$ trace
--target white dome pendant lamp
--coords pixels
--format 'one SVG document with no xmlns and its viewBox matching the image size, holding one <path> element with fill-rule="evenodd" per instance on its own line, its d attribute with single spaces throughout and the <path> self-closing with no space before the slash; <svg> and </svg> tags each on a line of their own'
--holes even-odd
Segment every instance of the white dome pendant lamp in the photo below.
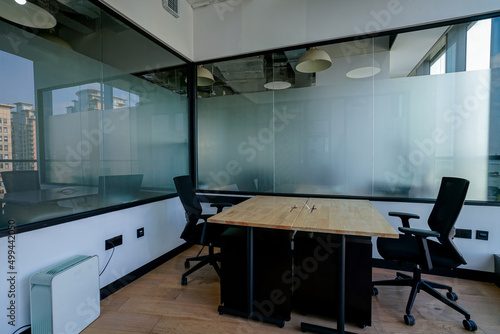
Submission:
<svg viewBox="0 0 500 334">
<path fill-rule="evenodd" d="M 303 73 L 313 73 L 322 71 L 327 69 L 331 67 L 332 63 L 331 59 L 327 52 L 323 50 L 312 47 L 301 55 L 298 61 L 296 66 L 296 70 Z"/>
</svg>

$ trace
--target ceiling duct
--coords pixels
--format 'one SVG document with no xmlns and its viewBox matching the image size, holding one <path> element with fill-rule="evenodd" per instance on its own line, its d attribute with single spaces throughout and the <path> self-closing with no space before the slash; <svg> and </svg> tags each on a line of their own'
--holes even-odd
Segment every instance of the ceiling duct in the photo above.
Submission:
<svg viewBox="0 0 500 334">
<path fill-rule="evenodd" d="M 162 4 L 164 8 L 174 16 L 177 18 L 179 17 L 179 11 L 178 0 L 162 0 Z"/>
</svg>

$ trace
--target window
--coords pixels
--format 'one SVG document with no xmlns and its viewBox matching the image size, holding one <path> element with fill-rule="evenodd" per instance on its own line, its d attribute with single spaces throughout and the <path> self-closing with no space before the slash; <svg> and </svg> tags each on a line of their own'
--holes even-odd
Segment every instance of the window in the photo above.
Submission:
<svg viewBox="0 0 500 334">
<path fill-rule="evenodd" d="M 435 58 L 431 60 L 430 69 L 430 73 L 431 75 L 442 74 L 446 73 L 446 53 L 445 49 L 442 49 Z"/>
<path fill-rule="evenodd" d="M 9 80 L 0 81 L 0 119 L 3 124 L 1 163 L 6 170 L 37 170 L 43 187 L 69 189 L 83 186 L 93 194 L 105 192 L 102 200 L 74 203 L 69 200 L 61 202 L 61 210 L 40 206 L 26 211 L 28 216 L 21 222 L 35 224 L 40 221 L 90 211 L 101 212 L 103 207 L 120 208 L 140 201 L 174 194 L 173 176 L 189 173 L 188 132 L 187 66 L 186 62 L 107 12 L 102 10 L 91 1 L 83 0 L 76 5 L 66 4 L 68 10 L 58 12 L 57 29 L 52 32 L 74 47 L 72 51 L 42 37 L 41 30 L 10 24 L 7 20 L 0 20 L 0 31 L 8 33 L 8 41 L 0 44 L 0 74 Z M 118 176 L 129 185 L 129 190 L 116 196 L 102 181 L 106 176 Z M 45 4 L 52 8 L 60 8 L 58 0 L 45 0 Z M 22 47 L 15 48 L 17 41 L 29 41 Z M 7 163 L 6 150 L 12 159 Z"/>
<path fill-rule="evenodd" d="M 467 31 L 466 71 L 490 69 L 491 31 L 491 19 L 478 21 L 470 24 Z"/>
</svg>

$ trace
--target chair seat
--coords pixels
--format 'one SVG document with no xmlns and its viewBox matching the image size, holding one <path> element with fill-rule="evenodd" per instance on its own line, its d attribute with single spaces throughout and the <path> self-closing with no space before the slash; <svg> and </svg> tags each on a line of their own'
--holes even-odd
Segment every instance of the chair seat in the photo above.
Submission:
<svg viewBox="0 0 500 334">
<path fill-rule="evenodd" d="M 203 244 L 201 241 L 201 238 L 204 226 L 205 223 L 200 223 L 195 226 L 190 232 L 191 233 L 183 238 L 188 242 L 197 244 L 207 246 L 211 244 L 216 247 L 219 247 L 220 243 L 220 236 L 228 227 L 224 225 L 218 224 L 212 224 L 208 223 L 206 230 L 206 233 Z"/>
<path fill-rule="evenodd" d="M 377 238 L 377 249 L 382 257 L 387 260 L 393 260 L 401 262 L 417 263 L 421 263 L 421 254 L 415 237 L 407 235 L 400 235 L 399 239 Z M 432 240 L 427 240 L 432 263 L 434 267 L 456 268 L 463 263 L 453 259 L 455 258 L 454 254 L 450 254 L 441 244 Z"/>
</svg>

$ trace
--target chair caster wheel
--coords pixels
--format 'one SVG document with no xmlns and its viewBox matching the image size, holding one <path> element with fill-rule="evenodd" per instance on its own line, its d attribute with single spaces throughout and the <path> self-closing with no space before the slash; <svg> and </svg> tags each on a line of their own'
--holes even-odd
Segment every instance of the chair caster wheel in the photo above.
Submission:
<svg viewBox="0 0 500 334">
<path fill-rule="evenodd" d="M 372 290 L 372 296 L 377 296 L 378 294 L 379 293 L 377 288 L 375 287 L 373 287 Z"/>
<path fill-rule="evenodd" d="M 458 299 L 458 297 L 456 293 L 452 292 L 448 292 L 446 296 L 447 296 L 447 298 L 453 301 L 459 300 Z"/>
<path fill-rule="evenodd" d="M 190 267 L 190 262 L 186 260 L 184 264 L 185 268 L 185 269 L 189 269 Z"/>
<path fill-rule="evenodd" d="M 186 284 L 187 286 L 187 278 L 186 277 L 182 277 L 181 280 L 181 285 L 185 286 Z"/>
<path fill-rule="evenodd" d="M 465 319 L 464 321 L 463 319 L 463 325 L 466 330 L 471 331 L 477 331 L 477 326 L 475 322 L 469 319 L 470 320 Z"/>
<path fill-rule="evenodd" d="M 405 315 L 404 317 L 404 321 L 406 325 L 411 326 L 415 325 L 415 318 L 411 315 Z"/>
</svg>

